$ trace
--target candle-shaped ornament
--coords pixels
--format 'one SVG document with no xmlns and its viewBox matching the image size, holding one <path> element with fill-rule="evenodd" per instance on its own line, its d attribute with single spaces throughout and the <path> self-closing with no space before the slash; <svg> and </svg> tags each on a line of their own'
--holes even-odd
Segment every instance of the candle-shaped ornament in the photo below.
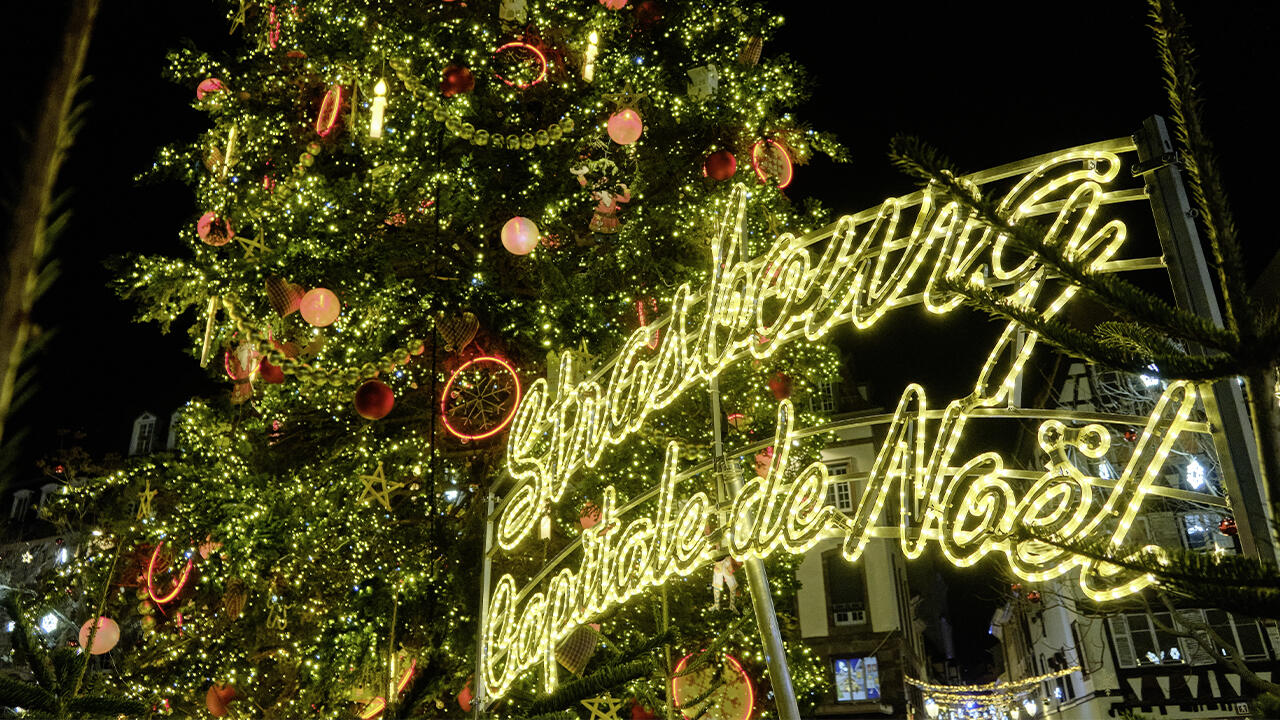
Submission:
<svg viewBox="0 0 1280 720">
<path fill-rule="evenodd" d="M 375 95 L 371 105 L 371 116 L 369 137 L 376 139 L 381 138 L 383 134 L 383 125 L 385 110 L 387 103 L 386 95 L 387 87 L 384 79 L 380 79 L 374 89 Z"/>
<path fill-rule="evenodd" d="M 582 72 L 582 78 L 587 82 L 593 82 L 595 61 L 598 53 L 598 43 L 599 37 L 597 32 L 594 29 L 590 34 L 588 40 L 588 45 L 585 54 Z"/>
</svg>

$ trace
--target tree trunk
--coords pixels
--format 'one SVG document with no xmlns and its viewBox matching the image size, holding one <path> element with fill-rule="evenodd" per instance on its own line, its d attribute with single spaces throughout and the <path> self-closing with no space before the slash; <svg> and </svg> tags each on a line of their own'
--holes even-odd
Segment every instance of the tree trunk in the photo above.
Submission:
<svg viewBox="0 0 1280 720">
<path fill-rule="evenodd" d="M 36 123 L 29 156 L 23 173 L 20 195 L 16 203 L 3 272 L 3 298 L 0 305 L 0 441 L 13 398 L 17 373 L 31 329 L 30 314 L 35 300 L 38 276 L 45 251 L 49 210 L 58 172 L 71 140 L 67 121 L 73 109 L 75 92 L 81 76 L 100 0 L 72 0 L 60 54 L 53 61 L 46 91 Z"/>
</svg>

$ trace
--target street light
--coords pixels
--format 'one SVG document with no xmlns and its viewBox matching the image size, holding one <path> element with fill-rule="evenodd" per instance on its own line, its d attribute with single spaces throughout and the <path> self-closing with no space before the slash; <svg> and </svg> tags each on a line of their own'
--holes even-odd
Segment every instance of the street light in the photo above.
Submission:
<svg viewBox="0 0 1280 720">
<path fill-rule="evenodd" d="M 935 718 L 939 715 L 940 709 L 936 702 L 932 697 L 927 697 L 924 702 L 924 708 L 927 714 L 931 718 Z"/>
</svg>

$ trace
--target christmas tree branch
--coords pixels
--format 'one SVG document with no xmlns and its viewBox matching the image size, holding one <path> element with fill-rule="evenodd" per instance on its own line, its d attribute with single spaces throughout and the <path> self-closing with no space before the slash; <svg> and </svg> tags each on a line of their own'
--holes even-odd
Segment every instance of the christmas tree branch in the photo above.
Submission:
<svg viewBox="0 0 1280 720">
<path fill-rule="evenodd" d="M 1228 642 L 1209 624 L 1195 620 L 1178 611 L 1169 597 L 1163 593 L 1158 593 L 1158 597 L 1173 619 L 1175 625 L 1186 626 L 1186 631 L 1164 625 L 1148 607 L 1149 617 L 1158 630 L 1180 637 L 1188 638 L 1199 645 L 1206 652 L 1230 671 L 1240 675 L 1245 682 L 1264 693 L 1280 693 L 1280 685 L 1266 680 L 1251 670 L 1241 657 L 1233 643 Z"/>
<path fill-rule="evenodd" d="M 1092 335 L 1054 317 L 1047 318 L 1039 311 L 1011 301 L 981 286 L 966 284 L 953 279 L 945 279 L 937 283 L 941 289 L 959 294 L 966 303 L 995 317 L 1016 322 L 1066 353 L 1099 365 L 1137 374 L 1142 373 L 1189 380 L 1209 380 L 1238 375 L 1248 370 L 1232 356 L 1221 352 L 1206 356 L 1188 355 L 1166 341 L 1162 345 L 1156 342 L 1160 336 L 1145 326 L 1139 326 L 1122 335 L 1123 341 L 1116 339 L 1119 328 L 1116 324 L 1101 324 Z M 1153 371 L 1147 367 L 1154 363 L 1159 370 Z"/>
<path fill-rule="evenodd" d="M 1003 216 L 996 203 L 982 195 L 976 188 L 960 179 L 948 160 L 937 151 L 916 138 L 898 136 L 891 142 L 890 157 L 894 164 L 906 173 L 923 181 L 933 183 L 949 197 L 974 213 L 978 220 L 1002 237 L 1016 250 L 1036 256 L 1057 275 L 1122 316 L 1163 331 L 1176 338 L 1228 353 L 1239 351 L 1240 341 L 1235 333 L 1219 327 L 1195 314 L 1177 308 L 1113 274 L 1095 272 L 1090 264 L 1071 257 L 1068 249 L 1044 240 L 1046 234 L 1042 225 L 1028 219 L 1014 224 Z"/>
<path fill-rule="evenodd" d="M 4 271 L 0 278 L 3 288 L 0 297 L 0 439 L 11 406 L 19 366 L 25 354 L 26 344 L 33 330 L 30 316 L 41 286 L 41 268 L 52 231 L 62 227 L 64 220 L 51 220 L 56 205 L 53 196 L 58 174 L 78 125 L 74 99 L 81 85 L 81 76 L 98 7 L 98 0 L 78 0 L 71 5 L 60 53 L 54 61 L 43 104 L 37 117 L 31 152 L 23 173 L 22 191 L 15 206 Z"/>
<path fill-rule="evenodd" d="M 1223 294 L 1224 315 L 1228 328 L 1246 338 L 1254 333 L 1255 324 L 1245 280 L 1244 266 L 1233 217 L 1221 180 L 1214 147 L 1204 128 L 1201 100 L 1196 91 L 1198 81 L 1195 65 L 1195 50 L 1187 34 L 1185 18 L 1172 2 L 1149 0 L 1149 21 L 1161 62 L 1175 136 L 1186 151 L 1182 159 L 1191 196 L 1200 214 Z"/>
</svg>

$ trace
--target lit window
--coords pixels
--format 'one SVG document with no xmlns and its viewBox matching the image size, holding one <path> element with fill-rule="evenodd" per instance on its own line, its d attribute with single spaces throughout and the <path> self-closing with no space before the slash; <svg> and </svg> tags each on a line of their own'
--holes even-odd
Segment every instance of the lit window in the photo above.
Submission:
<svg viewBox="0 0 1280 720">
<path fill-rule="evenodd" d="M 1144 613 L 1126 613 L 1109 618 L 1119 667 L 1128 668 L 1150 665 L 1177 664 L 1185 662 L 1185 658 L 1179 646 L 1178 637 L 1157 628 L 1151 617 Z M 1155 613 L 1155 619 L 1166 628 L 1174 625 L 1170 613 Z"/>
<path fill-rule="evenodd" d="M 814 390 L 810 398 L 810 410 L 814 412 L 827 413 L 834 412 L 836 408 L 836 381 L 816 382 Z"/>
<path fill-rule="evenodd" d="M 873 657 L 847 657 L 834 659 L 836 701 L 841 702 L 873 701 L 880 699 L 880 691 L 877 659 Z"/>
<path fill-rule="evenodd" d="M 852 511 L 851 489 L 849 481 L 838 481 L 830 483 L 828 487 L 826 500 L 827 504 L 832 506 L 841 511 Z"/>
</svg>

